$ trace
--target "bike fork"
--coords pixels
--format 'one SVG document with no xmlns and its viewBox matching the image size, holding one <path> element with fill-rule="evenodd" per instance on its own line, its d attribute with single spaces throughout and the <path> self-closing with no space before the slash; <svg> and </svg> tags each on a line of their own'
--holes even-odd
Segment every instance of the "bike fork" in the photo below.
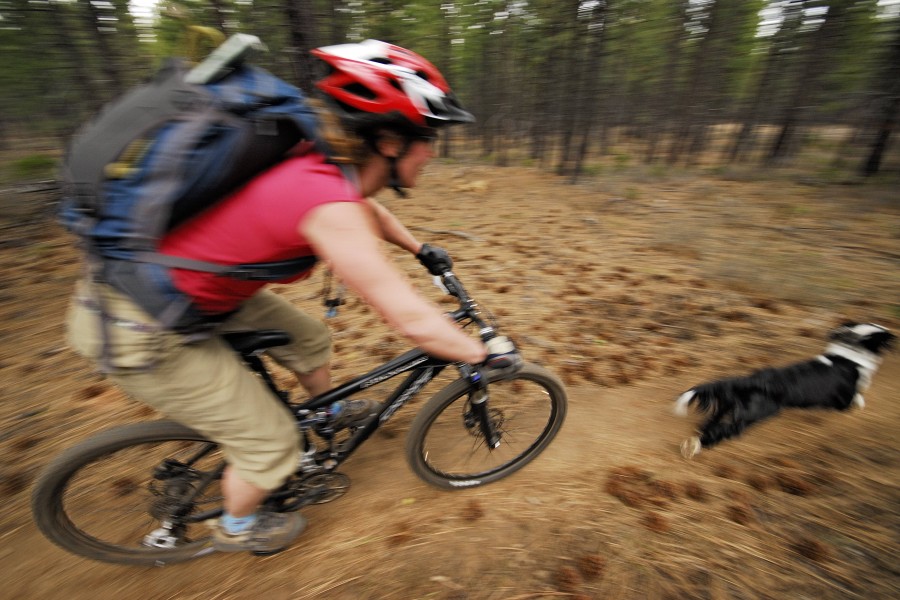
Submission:
<svg viewBox="0 0 900 600">
<path fill-rule="evenodd" d="M 476 370 L 469 375 L 469 379 L 476 388 L 469 393 L 469 400 L 474 414 L 479 424 L 482 433 L 487 444 L 490 449 L 497 449 L 500 445 L 500 436 L 491 421 L 488 408 L 489 395 L 486 382 L 481 374 Z"/>
</svg>

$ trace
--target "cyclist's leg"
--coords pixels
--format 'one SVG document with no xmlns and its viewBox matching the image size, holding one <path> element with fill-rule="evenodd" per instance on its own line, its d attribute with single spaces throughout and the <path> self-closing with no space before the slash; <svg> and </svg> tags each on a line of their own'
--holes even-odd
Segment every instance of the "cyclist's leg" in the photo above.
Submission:
<svg viewBox="0 0 900 600">
<path fill-rule="evenodd" d="M 331 387 L 329 362 L 331 350 L 331 339 L 329 330 L 323 322 L 308 315 L 283 298 L 268 290 L 261 290 L 242 305 L 241 309 L 221 326 L 223 332 L 269 329 L 285 330 L 293 339 L 289 345 L 272 348 L 266 351 L 276 362 L 295 373 L 302 386 L 312 395 L 322 394 Z"/>
<path fill-rule="evenodd" d="M 182 336 L 164 331 L 154 331 L 153 327 L 139 328 L 111 325 L 111 354 L 115 371 L 109 376 L 129 394 L 219 443 L 231 468 L 240 480 L 262 490 L 276 489 L 296 468 L 301 446 L 292 415 L 271 393 L 254 373 L 249 371 L 232 349 L 218 335 L 197 343 L 184 344 Z M 100 316 L 76 301 L 71 308 L 69 338 L 74 348 L 96 361 L 99 356 Z M 101 285 L 108 311 L 116 318 L 151 325 L 153 321 L 125 297 Z"/>
<path fill-rule="evenodd" d="M 150 373 L 114 374 L 113 378 L 125 391 L 220 444 L 230 466 L 238 477 L 262 490 L 276 489 L 296 469 L 300 448 L 299 439 L 292 415 L 272 394 L 259 378 L 249 371 L 230 347 L 217 337 L 205 341 L 176 348 Z"/>
<path fill-rule="evenodd" d="M 329 330 L 323 322 L 308 315 L 283 298 L 268 290 L 262 290 L 244 303 L 239 311 L 225 322 L 222 327 L 223 331 L 234 331 L 268 329 L 278 329 L 288 332 L 293 341 L 289 345 L 270 348 L 266 351 L 277 362 L 295 373 L 300 383 L 311 396 L 323 394 L 331 388 L 330 364 L 331 339 Z M 341 415 L 335 422 L 336 426 L 344 427 L 366 421 L 374 412 L 378 403 L 372 400 L 357 399 L 343 404 L 339 410 Z"/>
</svg>

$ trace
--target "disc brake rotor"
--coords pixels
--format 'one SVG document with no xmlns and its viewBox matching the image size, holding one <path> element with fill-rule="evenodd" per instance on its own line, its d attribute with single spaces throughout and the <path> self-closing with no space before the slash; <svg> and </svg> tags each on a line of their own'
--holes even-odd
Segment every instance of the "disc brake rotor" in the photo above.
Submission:
<svg viewBox="0 0 900 600">
<path fill-rule="evenodd" d="M 484 438 L 477 416 L 469 408 L 463 415 L 464 425 L 469 435 L 478 438 Z M 505 418 L 501 410 L 494 408 L 490 408 L 488 412 L 493 431 L 502 432 Z"/>
</svg>

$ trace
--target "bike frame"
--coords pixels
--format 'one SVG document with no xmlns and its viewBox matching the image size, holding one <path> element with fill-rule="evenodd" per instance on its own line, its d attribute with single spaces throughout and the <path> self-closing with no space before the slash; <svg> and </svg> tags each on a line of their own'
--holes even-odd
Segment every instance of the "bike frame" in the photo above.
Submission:
<svg viewBox="0 0 900 600">
<path fill-rule="evenodd" d="M 394 378 L 404 373 L 408 373 L 405 379 L 396 387 L 383 404 L 380 412 L 363 427 L 359 429 L 347 440 L 341 444 L 341 450 L 331 457 L 336 461 L 334 468 L 348 458 L 350 454 L 417 394 L 451 363 L 430 356 L 415 348 L 370 371 L 365 374 L 298 405 L 288 405 L 301 427 L 315 424 L 315 418 L 308 417 L 338 401 L 348 398 L 371 387 Z"/>
<path fill-rule="evenodd" d="M 433 357 L 418 349 L 413 349 L 364 374 L 299 404 L 290 404 L 286 394 L 275 383 L 260 356 L 263 350 L 240 354 L 251 369 L 258 373 L 275 397 L 284 403 L 293 415 L 304 436 L 304 454 L 317 452 L 316 447 L 311 450 L 307 432 L 313 430 L 322 438 L 322 430 L 316 429 L 317 425 L 327 425 L 328 418 L 322 411 L 334 402 L 346 399 L 371 387 L 406 373 L 406 377 L 393 391 L 382 405 L 380 412 L 365 425 L 355 431 L 336 448 L 327 437 L 331 450 L 321 466 L 326 473 L 335 471 L 354 451 L 448 366 L 455 364 L 463 377 L 472 381 L 472 394 L 484 390 L 484 384 L 473 366 L 463 363 L 454 363 Z M 446 284 L 448 278 L 456 297 L 460 300 L 461 308 L 447 315 L 465 327 L 465 321 L 479 325 L 482 335 L 493 335 L 493 329 L 478 317 L 476 304 L 467 297 L 463 288 L 451 273 L 447 272 L 443 277 Z M 221 513 L 221 508 L 192 515 L 187 514 L 194 497 L 186 498 L 181 510 L 176 510 L 174 516 L 183 523 L 197 522 L 216 517 Z M 486 411 L 486 393 L 473 403 L 486 439 L 495 440 L 495 434 L 491 429 Z M 207 474 L 197 492 L 221 474 L 221 469 Z M 270 499 L 289 497 L 290 492 L 281 489 L 271 492 Z M 186 463 L 191 464 L 210 451 L 215 445 L 211 444 Z M 302 463 L 298 472 L 304 469 Z"/>
<path fill-rule="evenodd" d="M 373 386 L 406 373 L 406 377 L 393 391 L 383 404 L 381 411 L 364 426 L 355 431 L 349 438 L 340 444 L 340 449 L 329 453 L 325 472 L 332 472 L 341 464 L 382 425 L 415 396 L 451 363 L 428 355 L 415 348 L 358 377 L 300 404 L 290 404 L 283 393 L 274 383 L 258 354 L 242 355 L 248 365 L 261 376 L 274 395 L 285 404 L 294 416 L 298 425 L 304 432 L 325 421 L 321 414 L 322 410 L 337 401 L 348 398 Z M 219 516 L 221 508 L 190 515 L 177 515 L 183 523 L 199 522 Z M 221 476 L 222 469 L 207 474 L 198 487 L 198 492 L 213 480 Z M 201 458 L 214 448 L 215 444 L 210 444 L 187 461 L 188 466 Z M 274 490 L 269 498 L 290 497 L 284 490 Z M 186 514 L 193 499 L 189 497 L 182 508 Z M 464 373 L 465 366 L 459 365 Z"/>
</svg>

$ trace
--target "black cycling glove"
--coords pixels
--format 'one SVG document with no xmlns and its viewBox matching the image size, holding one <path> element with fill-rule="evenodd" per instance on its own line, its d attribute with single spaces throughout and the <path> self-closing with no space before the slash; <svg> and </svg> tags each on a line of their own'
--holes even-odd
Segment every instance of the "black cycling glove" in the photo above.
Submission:
<svg viewBox="0 0 900 600">
<path fill-rule="evenodd" d="M 451 270 L 453 262 L 448 253 L 443 249 L 439 247 L 423 244 L 416 257 L 422 265 L 426 267 L 430 274 L 437 276 L 441 275 L 446 271 Z"/>
</svg>

